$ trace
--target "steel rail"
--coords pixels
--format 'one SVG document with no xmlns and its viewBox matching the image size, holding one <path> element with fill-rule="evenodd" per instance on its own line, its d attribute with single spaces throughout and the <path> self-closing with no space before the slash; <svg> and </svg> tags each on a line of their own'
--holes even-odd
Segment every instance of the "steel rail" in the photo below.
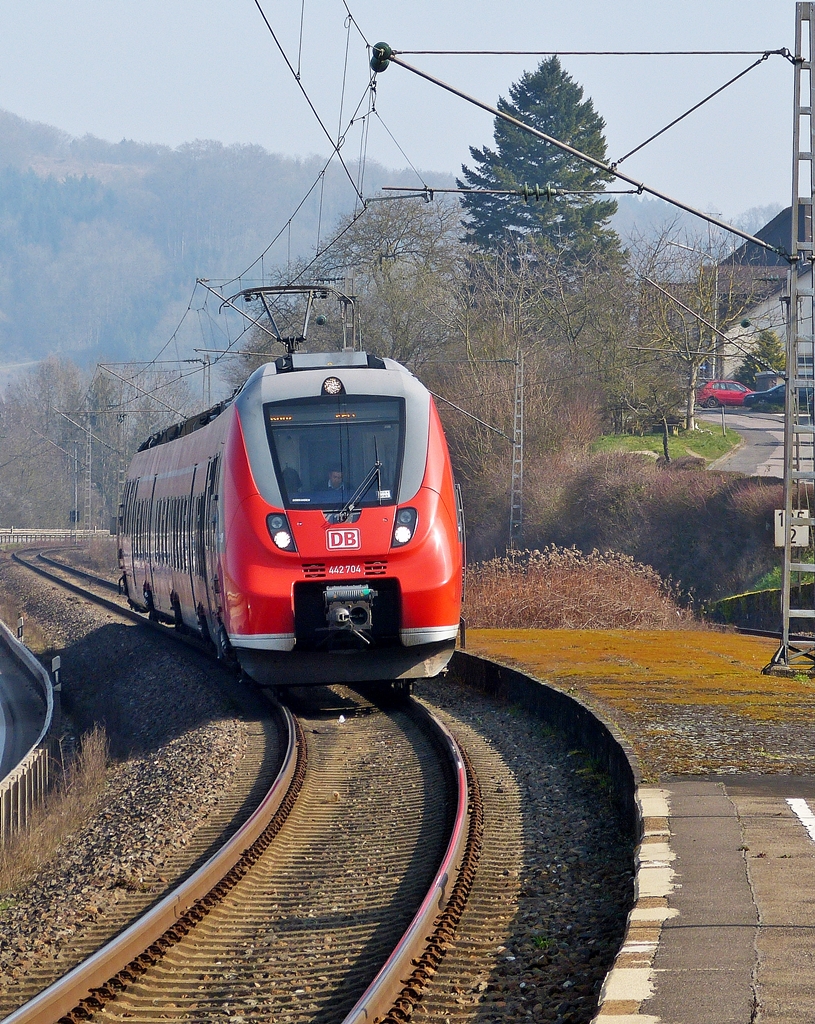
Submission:
<svg viewBox="0 0 815 1024">
<path fill-rule="evenodd" d="M 44 552 L 39 552 L 38 559 L 46 563 L 87 580 L 99 586 L 120 594 L 119 585 L 87 571 L 47 556 Z"/>
<path fill-rule="evenodd" d="M 420 996 L 424 985 L 441 960 L 458 923 L 473 881 L 480 851 L 483 820 L 480 789 L 469 759 L 447 727 L 423 705 L 414 700 L 414 706 L 441 734 L 446 751 L 454 767 L 457 791 L 457 806 L 452 832 L 444 857 L 433 881 L 413 919 L 386 962 L 341 1024 L 368 1024 L 372 1021 L 387 1022 L 407 1019 Z"/>
<path fill-rule="evenodd" d="M 149 619 L 145 613 L 137 612 L 119 603 L 87 590 L 27 560 L 16 553 L 12 553 L 12 559 L 29 570 L 96 604 L 113 612 L 128 620 L 154 631 L 201 654 L 208 654 L 207 643 L 198 635 L 193 632 L 180 632 L 173 626 Z M 61 570 L 70 574 L 89 575 L 80 570 L 51 560 L 53 565 L 58 565 Z M 114 584 L 100 580 L 100 582 L 116 589 Z M 44 557 L 38 552 L 38 558 Z"/>
<path fill-rule="evenodd" d="M 305 775 L 307 753 L 305 739 L 299 725 L 287 708 L 281 708 L 289 740 L 282 767 L 259 807 L 232 838 L 190 877 L 117 937 L 5 1019 L 3 1024 L 54 1024 L 62 1018 L 73 1020 L 85 1019 L 135 980 L 210 911 L 249 869 L 273 839 L 294 803 Z"/>
<path fill-rule="evenodd" d="M 341 1024 L 367 1024 L 377 1019 L 384 1024 L 403 1020 L 419 1000 L 425 984 L 435 971 L 455 931 L 475 876 L 483 830 L 483 811 L 479 784 L 469 759 L 448 728 L 417 700 L 412 705 L 438 734 L 456 778 L 456 810 L 450 837 L 441 864 L 413 919 L 386 961 L 355 1005 Z M 84 590 L 13 554 L 21 564 L 73 591 L 138 622 L 154 627 L 180 641 L 185 638 L 137 613 Z M 106 947 L 6 1020 L 2 1024 L 54 1024 L 58 1016 L 17 1016 L 69 979 L 104 953 Z M 110 978 L 123 970 L 118 968 L 86 987 L 89 1012 L 116 995 L 115 987 L 124 988 L 124 983 Z M 39 555 L 67 572 L 90 575 Z M 154 909 L 156 913 L 174 898 L 172 894 Z M 138 922 L 120 936 L 123 940 L 138 927 Z M 135 970 L 141 973 L 136 955 Z M 74 1000 L 69 1009 L 76 1007 L 79 1000 Z M 106 973 L 100 968 L 97 975 Z"/>
<path fill-rule="evenodd" d="M 33 572 L 51 581 L 55 582 L 74 593 L 117 613 L 133 621 L 145 623 L 149 621 L 145 617 L 118 603 L 88 591 L 78 585 L 63 579 L 45 569 L 30 562 L 17 553 L 12 553 L 11 559 Z M 73 568 L 64 567 L 66 572 L 74 572 Z"/>
</svg>

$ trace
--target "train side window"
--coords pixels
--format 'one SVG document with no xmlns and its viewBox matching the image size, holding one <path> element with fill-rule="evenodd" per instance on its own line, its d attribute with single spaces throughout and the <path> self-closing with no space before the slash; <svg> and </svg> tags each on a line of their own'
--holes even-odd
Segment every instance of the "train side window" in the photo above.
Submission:
<svg viewBox="0 0 815 1024">
<path fill-rule="evenodd" d="M 176 566 L 176 549 L 177 537 L 175 528 L 176 524 L 176 499 L 171 497 L 168 501 L 168 514 L 167 518 L 168 526 L 167 538 L 168 552 L 168 562 L 174 569 Z"/>
<path fill-rule="evenodd" d="M 183 509 L 184 499 L 180 497 L 175 499 L 175 525 L 174 534 L 175 556 L 175 568 L 179 570 L 183 569 L 183 540 L 184 536 L 183 529 Z"/>
</svg>

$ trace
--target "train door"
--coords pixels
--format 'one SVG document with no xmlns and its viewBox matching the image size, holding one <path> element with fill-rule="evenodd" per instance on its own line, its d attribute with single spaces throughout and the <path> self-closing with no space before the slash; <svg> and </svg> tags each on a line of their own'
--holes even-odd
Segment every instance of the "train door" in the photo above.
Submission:
<svg viewBox="0 0 815 1024">
<path fill-rule="evenodd" d="M 150 482 L 149 497 L 146 510 L 145 537 L 146 542 L 145 549 L 146 568 L 145 573 L 145 599 L 149 593 L 148 607 L 152 615 L 154 606 L 153 601 L 155 590 L 153 573 L 157 549 L 156 541 L 158 528 L 155 495 L 156 486 L 158 477 L 154 475 Z"/>
<path fill-rule="evenodd" d="M 134 565 L 135 528 L 137 504 L 136 499 L 139 481 L 137 478 L 126 482 L 122 497 L 118 527 L 118 552 L 119 563 L 126 586 L 128 577 L 133 582 L 135 578 Z"/>
<path fill-rule="evenodd" d="M 210 631 L 213 638 L 217 638 L 220 621 L 220 616 L 222 604 L 219 553 L 220 516 L 218 505 L 218 476 L 220 456 L 218 454 L 208 462 L 206 483 L 204 494 L 203 539 L 204 557 L 203 572 L 205 584 Z"/>
<path fill-rule="evenodd" d="M 199 498 L 204 496 L 195 494 L 196 483 L 200 478 L 199 467 L 196 463 L 193 467 L 188 500 L 188 512 L 184 521 L 185 536 L 184 543 L 188 557 L 186 567 L 188 572 L 192 605 L 192 609 L 196 610 L 200 604 L 205 606 L 205 595 L 203 591 L 202 582 L 203 564 L 199 561 L 202 545 L 198 545 L 201 528 L 199 521 L 202 517 L 202 505 L 199 507 Z"/>
</svg>

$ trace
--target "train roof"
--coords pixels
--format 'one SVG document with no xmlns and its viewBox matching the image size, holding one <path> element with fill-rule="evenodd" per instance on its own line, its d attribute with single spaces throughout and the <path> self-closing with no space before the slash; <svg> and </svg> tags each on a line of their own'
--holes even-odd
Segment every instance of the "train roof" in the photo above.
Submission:
<svg viewBox="0 0 815 1024">
<path fill-rule="evenodd" d="M 232 396 L 208 409 L 151 435 L 137 450 L 142 451 L 168 443 L 204 427 L 214 420 L 231 405 L 242 391 L 259 376 L 295 373 L 306 371 L 340 369 L 358 370 L 371 369 L 399 371 L 409 377 L 414 377 L 406 367 L 394 360 L 363 351 L 337 350 L 338 351 L 313 353 L 299 352 L 284 355 L 257 368 Z"/>
</svg>

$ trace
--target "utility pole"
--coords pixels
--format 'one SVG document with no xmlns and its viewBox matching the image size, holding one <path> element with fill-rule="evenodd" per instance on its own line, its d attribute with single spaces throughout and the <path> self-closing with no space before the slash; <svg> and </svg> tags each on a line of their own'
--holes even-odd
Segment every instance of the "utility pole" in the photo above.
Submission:
<svg viewBox="0 0 815 1024">
<path fill-rule="evenodd" d="M 524 361 L 523 352 L 519 345 L 516 351 L 512 466 L 510 508 L 509 548 L 513 550 L 522 547 L 523 515 L 524 403 Z"/>
<path fill-rule="evenodd" d="M 77 543 L 77 536 L 79 517 L 78 503 L 79 481 L 79 466 L 78 443 L 75 439 L 74 444 L 74 492 L 73 515 L 73 524 L 74 542 Z"/>
<path fill-rule="evenodd" d="M 90 412 L 88 407 L 87 417 L 86 468 L 86 487 L 84 521 L 84 526 L 86 531 L 86 535 L 90 533 L 92 520 L 92 438 Z"/>
<path fill-rule="evenodd" d="M 812 506 L 815 483 L 813 400 L 813 376 L 815 293 L 813 222 L 813 204 L 815 200 L 815 76 L 812 71 L 815 54 L 815 2 L 797 2 L 796 7 L 796 31 L 794 77 L 794 115 L 791 226 L 791 263 L 788 275 L 789 308 L 787 335 L 784 447 L 784 537 L 782 591 L 782 636 L 780 645 L 764 673 L 815 672 L 815 585 L 806 582 L 806 575 L 815 572 L 810 546 L 815 525 Z M 791 623 L 807 637 L 791 639 Z"/>
</svg>

